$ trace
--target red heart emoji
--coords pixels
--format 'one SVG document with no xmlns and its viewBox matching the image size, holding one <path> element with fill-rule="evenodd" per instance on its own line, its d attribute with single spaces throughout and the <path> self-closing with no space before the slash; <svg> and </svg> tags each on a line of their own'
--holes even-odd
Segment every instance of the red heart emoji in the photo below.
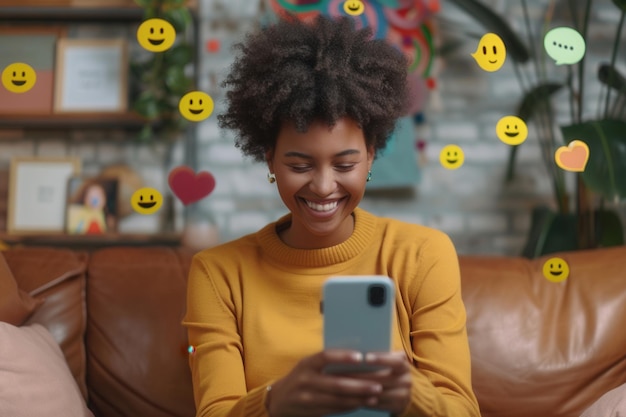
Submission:
<svg viewBox="0 0 626 417">
<path fill-rule="evenodd" d="M 190 168 L 186 166 L 181 166 L 172 170 L 168 177 L 168 182 L 170 187 L 173 192 L 185 206 L 203 199 L 211 193 L 215 187 L 215 178 L 207 171 L 203 171 L 196 173 Z"/>
</svg>

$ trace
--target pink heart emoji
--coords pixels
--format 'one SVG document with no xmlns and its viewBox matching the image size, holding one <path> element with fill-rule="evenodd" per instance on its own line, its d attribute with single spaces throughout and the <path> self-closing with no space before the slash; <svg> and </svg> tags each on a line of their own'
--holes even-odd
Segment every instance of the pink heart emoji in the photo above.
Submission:
<svg viewBox="0 0 626 417">
<path fill-rule="evenodd" d="M 214 189 L 216 184 L 215 179 L 208 171 L 201 171 L 196 174 L 192 169 L 186 166 L 179 166 L 171 171 L 168 177 L 168 182 L 170 187 L 173 192 L 185 206 L 198 201 L 208 196 Z"/>
</svg>

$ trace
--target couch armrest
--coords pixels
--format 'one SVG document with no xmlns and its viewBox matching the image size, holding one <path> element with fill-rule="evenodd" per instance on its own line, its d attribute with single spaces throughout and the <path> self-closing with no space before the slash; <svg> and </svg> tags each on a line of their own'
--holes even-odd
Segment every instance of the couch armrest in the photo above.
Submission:
<svg viewBox="0 0 626 417">
<path fill-rule="evenodd" d="M 85 399 L 87 399 L 86 376 L 86 361 L 84 339 L 86 323 L 85 290 L 85 274 L 88 257 L 85 253 L 53 248 L 18 248 L 8 250 L 3 253 L 19 287 L 34 296 L 45 300 L 24 324 L 39 323 L 46 327 L 60 346 L 70 369 Z"/>
</svg>

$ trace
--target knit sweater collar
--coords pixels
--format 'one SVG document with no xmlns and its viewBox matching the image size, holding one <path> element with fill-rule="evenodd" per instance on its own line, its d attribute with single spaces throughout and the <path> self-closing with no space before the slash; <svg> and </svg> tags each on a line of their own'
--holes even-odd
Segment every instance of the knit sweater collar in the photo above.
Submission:
<svg viewBox="0 0 626 417">
<path fill-rule="evenodd" d="M 372 243 L 377 220 L 375 216 L 357 207 L 353 212 L 355 220 L 355 226 L 352 235 L 345 241 L 337 245 L 326 248 L 316 249 L 297 249 L 289 246 L 282 241 L 277 233 L 280 227 L 290 222 L 292 217 L 291 212 L 275 222 L 269 224 L 257 232 L 257 238 L 263 252 L 263 256 L 275 263 L 286 266 L 320 268 L 342 263 L 354 258 Z"/>
</svg>

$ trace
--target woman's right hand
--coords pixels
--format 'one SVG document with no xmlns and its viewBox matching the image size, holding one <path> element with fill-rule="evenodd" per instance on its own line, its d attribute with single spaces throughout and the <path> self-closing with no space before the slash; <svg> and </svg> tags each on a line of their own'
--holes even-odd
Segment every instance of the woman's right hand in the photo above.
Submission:
<svg viewBox="0 0 626 417">
<path fill-rule="evenodd" d="M 270 417 L 316 417 L 345 412 L 361 407 L 372 407 L 376 405 L 378 395 L 383 391 L 380 383 L 324 373 L 324 368 L 331 364 L 355 364 L 363 361 L 362 353 L 348 350 L 326 350 L 302 359 L 292 370 L 289 374 L 274 383 L 268 395 L 266 406 Z"/>
</svg>

